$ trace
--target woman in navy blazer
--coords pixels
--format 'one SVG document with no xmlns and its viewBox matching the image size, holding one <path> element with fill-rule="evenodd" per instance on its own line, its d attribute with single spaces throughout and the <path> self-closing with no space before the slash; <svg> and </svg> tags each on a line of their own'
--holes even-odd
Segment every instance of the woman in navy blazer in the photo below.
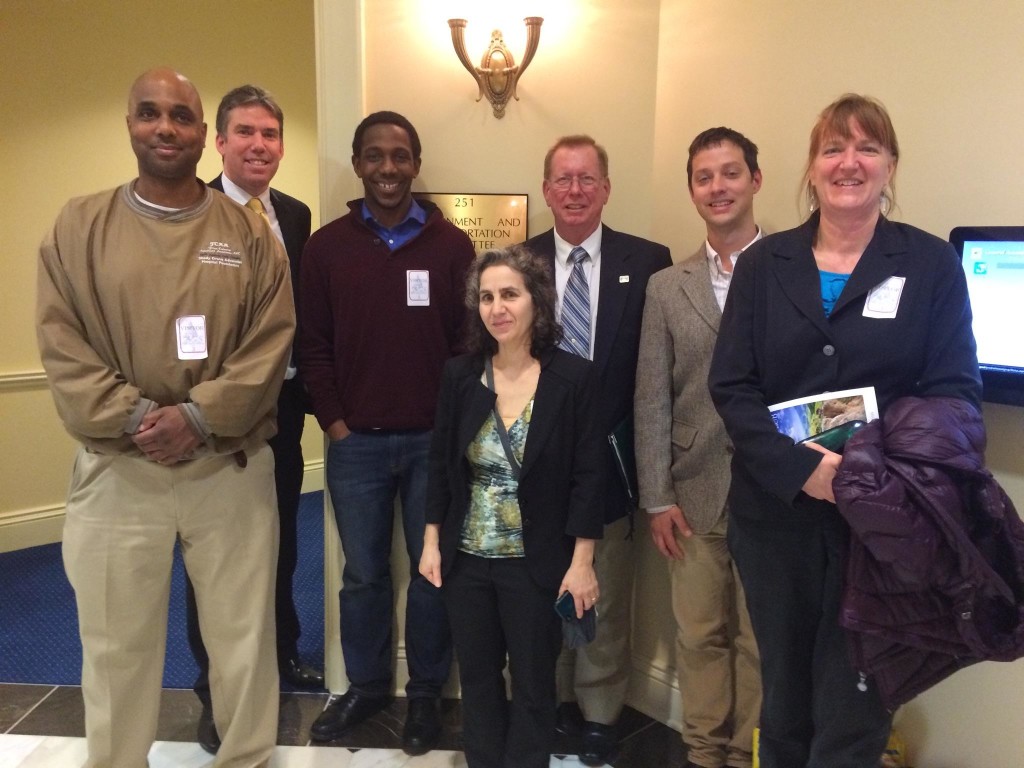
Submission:
<svg viewBox="0 0 1024 768">
<path fill-rule="evenodd" d="M 965 277 L 956 254 L 948 244 L 912 226 L 888 221 L 883 213 L 892 205 L 892 181 L 899 155 L 895 132 L 883 106 L 871 98 L 848 94 L 823 110 L 812 132 L 805 182 L 812 215 L 801 227 L 767 237 L 747 250 L 737 263 L 710 371 L 709 389 L 735 448 L 729 502 L 729 546 L 741 575 L 762 660 L 763 701 L 758 754 L 762 768 L 875 768 L 885 746 L 892 717 L 881 704 L 872 680 L 854 668 L 838 618 L 849 529 L 836 510 L 832 484 L 841 456 L 817 446 L 798 445 L 777 430 L 767 406 L 801 397 L 860 387 L 874 387 L 881 414 L 899 396 L 953 396 L 979 404 L 980 386 Z"/>
<path fill-rule="evenodd" d="M 578 617 L 599 600 L 593 566 L 593 546 L 603 529 L 603 448 L 594 410 L 595 385 L 590 362 L 556 348 L 562 332 L 555 320 L 555 288 L 548 264 L 521 245 L 484 253 L 469 271 L 466 300 L 469 309 L 468 354 L 450 360 L 444 369 L 431 449 L 426 532 L 419 572 L 442 590 L 450 620 L 462 687 L 465 755 L 470 768 L 547 768 L 556 724 L 555 668 L 561 645 L 560 621 L 553 608 L 557 596 L 570 591 Z M 509 704 L 502 672 L 508 659 L 512 696 Z"/>
</svg>

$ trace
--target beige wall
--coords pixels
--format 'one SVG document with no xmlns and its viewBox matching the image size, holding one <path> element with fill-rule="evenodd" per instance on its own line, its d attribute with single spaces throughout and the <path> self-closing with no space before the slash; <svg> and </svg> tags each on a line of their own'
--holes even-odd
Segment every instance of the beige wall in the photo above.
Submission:
<svg viewBox="0 0 1024 768">
<path fill-rule="evenodd" d="M 539 53 L 520 84 L 521 101 L 510 104 L 504 120 L 494 120 L 487 105 L 473 102 L 477 89 L 451 51 L 446 18 L 468 12 L 470 30 L 500 26 L 516 56 L 522 51 L 521 22 L 489 22 L 487 4 L 399 1 L 363 3 L 365 109 L 389 108 L 408 114 L 422 135 L 425 162 L 417 188 L 445 192 L 527 192 L 530 196 L 530 233 L 538 233 L 552 224 L 540 194 L 542 154 L 555 136 L 565 132 L 589 131 L 610 149 L 613 192 L 605 217 L 610 225 L 668 243 L 678 258 L 693 251 L 704 231 L 685 193 L 686 144 L 700 129 L 723 123 L 747 133 L 761 148 L 765 183 L 757 201 L 758 219 L 770 231 L 798 224 L 797 191 L 809 130 L 818 110 L 847 90 L 871 93 L 889 105 L 903 148 L 898 179 L 899 217 L 944 237 L 955 224 L 1021 224 L 1024 156 L 1019 152 L 1024 73 L 1017 58 L 1024 26 L 1024 7 L 1017 3 L 939 0 L 867 1 L 854 5 L 838 0 L 727 0 L 712 4 L 691 0 L 516 3 L 516 14 L 545 16 Z M 986 664 L 956 676 L 901 711 L 899 718 L 919 766 L 993 765 L 1008 768 L 1024 763 L 1018 713 L 1024 708 L 1024 661 L 1009 665 Z M 638 601 L 632 698 L 636 705 L 678 724 L 679 712 L 671 662 L 673 637 L 665 566 L 641 533 L 641 596 Z M 986 405 L 990 463 L 1019 505 L 1024 507 L 1024 409 Z M 468 43 L 470 59 L 478 60 L 487 43 Z M 992 704 L 963 707 L 968 700 Z"/>
<path fill-rule="evenodd" d="M 4 168 L 4 183 L 0 187 L 0 251 L 4 277 L 0 287 L 0 409 L 0 551 L 58 537 L 66 486 L 74 447 L 61 428 L 41 374 L 34 332 L 35 271 L 38 245 L 67 198 L 111 187 L 135 176 L 135 159 L 130 149 L 124 119 L 128 89 L 135 76 L 151 66 L 169 63 L 192 78 L 203 97 L 210 132 L 199 175 L 206 180 L 218 174 L 221 162 L 213 143 L 216 106 L 222 93 L 249 80 L 274 91 L 286 114 L 286 155 L 274 184 L 309 203 L 317 226 L 319 210 L 313 10 L 310 0 L 223 0 L 215 5 L 187 0 L 172 7 L 150 0 L 126 3 L 109 0 L 63 0 L 59 2 L 3 1 L 0 5 L 0 99 L 5 114 L 0 133 L 0 168 Z M 306 457 L 316 465 L 322 455 L 318 430 L 312 430 Z"/>
<path fill-rule="evenodd" d="M 798 183 L 806 157 L 809 130 L 819 110 L 844 91 L 866 92 L 881 99 L 891 112 L 902 149 L 896 184 L 899 206 L 896 217 L 946 238 L 953 225 L 1024 225 L 1024 153 L 1020 152 L 1024 111 L 1024 69 L 1020 64 L 1020 40 L 1024 30 L 1024 5 L 1006 0 L 908 0 L 898 3 L 873 0 L 853 4 L 836 0 L 793 0 L 782 2 L 663 0 L 660 33 L 655 151 L 652 181 L 655 238 L 668 243 L 677 254 L 691 252 L 703 238 L 703 224 L 685 198 L 685 157 L 687 142 L 702 129 L 721 123 L 742 131 L 759 145 L 765 182 L 755 202 L 759 222 L 770 231 L 791 227 L 801 221 L 796 205 Z M 896 720 L 912 748 L 913 764 L 929 768 L 980 765 L 1008 768 L 1024 765 L 1024 739 L 1020 718 L 1024 705 L 1024 660 L 1011 664 L 986 664 L 958 674 L 902 709 Z M 1024 506 L 1024 408 L 985 405 L 989 436 L 988 461 L 1021 510 Z M 641 653 L 657 657 L 664 647 L 662 606 L 640 603 Z M 657 568 L 647 560 L 648 576 Z"/>
<path fill-rule="evenodd" d="M 421 135 L 424 150 L 418 189 L 437 192 L 508 192 L 529 194 L 529 233 L 533 235 L 550 227 L 552 222 L 541 193 L 543 155 L 555 138 L 566 133 L 590 132 L 606 145 L 611 157 L 612 197 L 605 216 L 609 224 L 643 234 L 651 229 L 649 174 L 653 162 L 654 100 L 657 71 L 658 1 L 569 0 L 515 3 L 515 11 L 488 16 L 486 9 L 499 3 L 457 3 L 440 0 L 433 2 L 365 2 L 365 101 L 367 110 L 392 109 L 408 115 Z M 539 52 L 519 84 L 520 101 L 510 103 L 502 120 L 495 119 L 486 100 L 476 103 L 477 87 L 454 55 L 446 19 L 456 12 L 468 13 L 467 47 L 471 61 L 480 61 L 496 19 L 517 61 L 522 57 L 525 35 L 522 17 L 533 14 L 544 16 Z M 602 93 L 615 93 L 615 104 L 598 103 Z"/>
<path fill-rule="evenodd" d="M 360 192 L 347 161 L 351 131 L 362 112 L 386 108 L 407 113 L 423 136 L 424 161 L 419 190 L 529 193 L 531 235 L 552 224 L 540 193 L 542 155 L 555 136 L 568 132 L 591 131 L 610 150 L 613 193 L 605 218 L 612 226 L 667 242 L 678 257 L 692 251 L 701 239 L 702 226 L 685 195 L 685 148 L 693 134 L 713 124 L 728 124 L 748 134 L 761 146 L 765 185 L 757 200 L 759 221 L 774 231 L 797 223 L 796 188 L 814 115 L 846 89 L 872 93 L 888 103 L 903 146 L 898 183 L 901 218 L 943 236 L 956 224 L 1018 224 L 1024 205 L 1019 126 L 1024 106 L 1024 71 L 1017 60 L 1024 13 L 1018 2 L 931 0 L 843 2 L 836 0 L 721 0 L 565 0 L 516 6 L 516 15 L 544 15 L 540 49 L 503 121 L 495 120 L 451 50 L 446 18 L 468 14 L 470 58 L 478 60 L 493 22 L 479 14 L 498 3 L 397 0 L 317 0 L 317 107 L 313 90 L 313 4 L 306 2 L 183 2 L 168 24 L 158 3 L 72 0 L 0 3 L 0 99 L 6 114 L 0 133 L 0 165 L 10 178 L 40 181 L 0 190 L 1 252 L 6 278 L 0 285 L 0 319 L 6 322 L 0 355 L 0 521 L 61 508 L 71 452 L 39 377 L 32 322 L 36 246 L 65 198 L 119 183 L 135 170 L 122 125 L 125 93 L 132 76 L 154 63 L 173 63 L 195 79 L 210 111 L 222 91 L 247 79 L 276 90 L 288 116 L 288 152 L 277 181 L 328 219 L 341 213 L 343 201 Z M 899 718 L 918 768 L 1015 767 L 1023 764 L 1024 663 L 982 665 L 960 673 L 903 709 Z M 666 572 L 641 530 L 641 596 L 638 600 L 633 704 L 678 725 Z M 990 463 L 1020 507 L 1024 507 L 1024 409 L 986 406 Z M 518 59 L 522 50 L 521 21 L 499 23 Z M 204 177 L 215 175 L 218 159 L 211 144 L 200 170 Z M 319 430 L 310 429 L 306 460 L 320 458 Z M 267 63 L 261 67 L 241 63 L 255 54 Z M 11 540 L 0 527 L 0 550 Z M 317 181 L 317 140 L 323 174 Z M 326 128 L 316 136 L 316 115 Z M 160 24 L 164 38 L 149 33 Z"/>
</svg>

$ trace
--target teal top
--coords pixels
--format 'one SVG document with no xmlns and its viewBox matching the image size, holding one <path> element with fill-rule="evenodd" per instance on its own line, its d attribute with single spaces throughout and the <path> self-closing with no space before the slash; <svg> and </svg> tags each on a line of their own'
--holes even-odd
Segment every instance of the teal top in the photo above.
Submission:
<svg viewBox="0 0 1024 768">
<path fill-rule="evenodd" d="M 835 305 L 850 277 L 850 274 L 836 273 L 819 270 L 820 278 L 821 292 L 824 311 L 827 318 L 830 315 Z"/>
<path fill-rule="evenodd" d="M 460 551 L 486 558 L 524 558 L 522 518 L 518 500 L 518 484 L 501 442 L 495 415 L 492 411 L 467 449 L 466 454 L 471 470 L 469 511 L 464 521 L 459 546 Z M 515 422 L 507 430 L 513 453 L 521 465 L 533 407 L 532 398 Z"/>
</svg>

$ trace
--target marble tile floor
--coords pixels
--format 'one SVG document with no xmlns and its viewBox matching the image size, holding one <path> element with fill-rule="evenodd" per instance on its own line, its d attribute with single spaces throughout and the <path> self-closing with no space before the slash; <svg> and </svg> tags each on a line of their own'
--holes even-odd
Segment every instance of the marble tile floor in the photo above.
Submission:
<svg viewBox="0 0 1024 768">
<path fill-rule="evenodd" d="M 377 768 L 464 768 L 466 764 L 460 750 L 460 702 L 446 699 L 442 712 L 444 728 L 439 749 L 419 757 L 409 757 L 399 749 L 406 700 L 399 698 L 385 710 L 329 745 L 310 746 L 308 739 L 310 725 L 329 700 L 326 693 L 282 693 L 278 745 L 271 763 L 272 768 Z M 83 704 L 79 687 L 0 683 L 0 768 L 72 768 L 83 764 L 85 755 Z M 190 690 L 164 689 L 156 742 L 150 754 L 150 768 L 209 768 L 214 760 L 193 741 L 201 705 Z M 620 746 L 610 765 L 614 768 L 680 768 L 685 765 L 685 752 L 677 732 L 628 707 L 619 722 Z M 576 756 L 578 745 L 575 739 L 559 736 L 550 768 L 568 768 L 581 765 Z"/>
</svg>

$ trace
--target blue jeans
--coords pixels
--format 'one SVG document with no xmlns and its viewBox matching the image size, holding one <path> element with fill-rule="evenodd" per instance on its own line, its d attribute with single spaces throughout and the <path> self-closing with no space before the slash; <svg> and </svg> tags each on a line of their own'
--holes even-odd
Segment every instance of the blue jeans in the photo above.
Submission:
<svg viewBox="0 0 1024 768">
<path fill-rule="evenodd" d="M 430 431 L 386 432 L 359 432 L 329 444 L 326 477 L 345 558 L 342 589 L 339 596 L 342 648 L 351 690 L 376 697 L 391 694 L 393 677 L 392 636 L 394 595 L 390 564 L 396 492 L 400 496 L 403 529 L 410 563 L 410 581 L 407 594 L 405 643 L 410 679 L 405 691 L 409 698 L 438 696 L 449 674 L 452 655 L 449 625 L 439 590 L 417 573 L 423 544 Z"/>
</svg>

